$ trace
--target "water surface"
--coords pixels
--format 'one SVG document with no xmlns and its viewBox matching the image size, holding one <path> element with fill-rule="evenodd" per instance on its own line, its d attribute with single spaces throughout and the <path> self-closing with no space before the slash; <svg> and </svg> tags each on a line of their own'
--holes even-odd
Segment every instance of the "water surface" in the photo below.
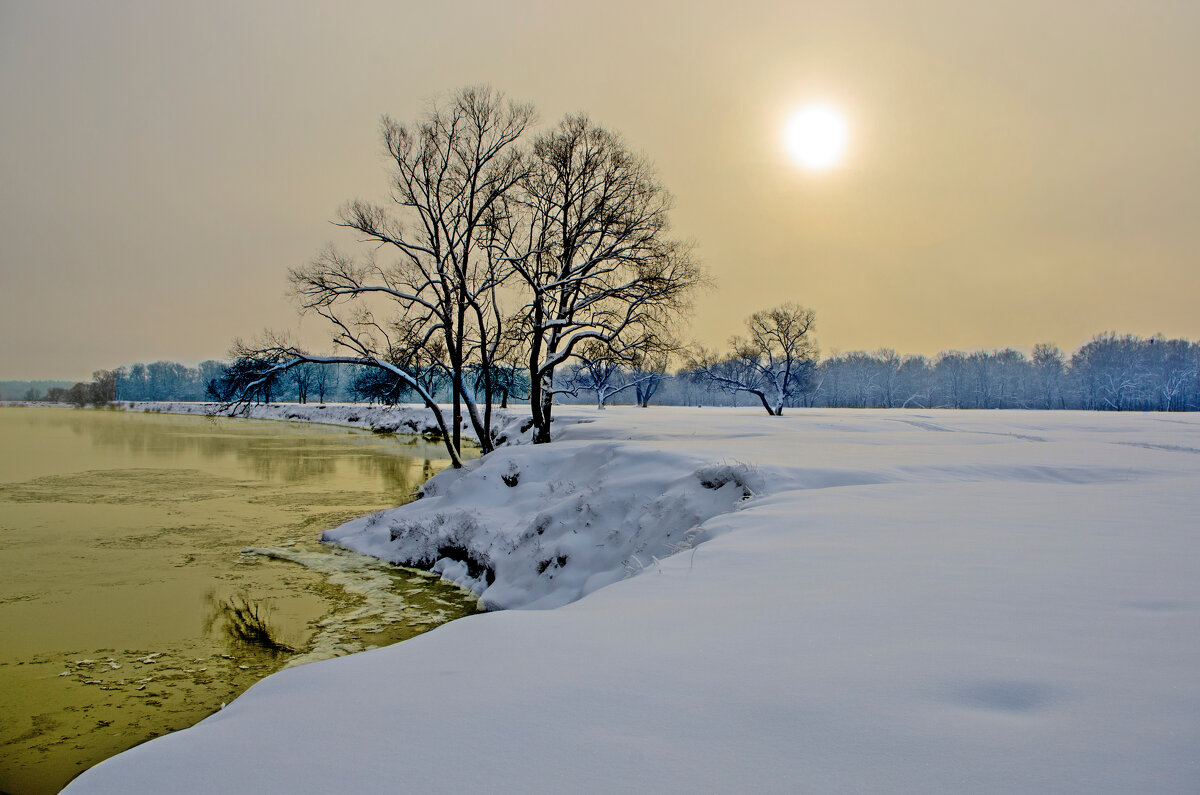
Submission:
<svg viewBox="0 0 1200 795">
<path fill-rule="evenodd" d="M 89 765 L 152 737 L 194 724 L 263 676 L 286 665 L 392 643 L 473 610 L 475 598 L 426 574 L 396 567 L 316 542 L 321 529 L 406 501 L 425 480 L 447 465 L 440 447 L 412 437 L 383 436 L 331 426 L 58 408 L 0 408 L 0 791 L 21 795 L 54 792 Z"/>
</svg>

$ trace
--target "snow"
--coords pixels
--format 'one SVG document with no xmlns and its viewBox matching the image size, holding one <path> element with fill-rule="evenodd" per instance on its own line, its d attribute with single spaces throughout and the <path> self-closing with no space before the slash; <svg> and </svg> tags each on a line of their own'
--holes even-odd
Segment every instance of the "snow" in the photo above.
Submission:
<svg viewBox="0 0 1200 795">
<path fill-rule="evenodd" d="M 487 608 L 558 607 L 640 570 L 675 552 L 690 548 L 705 537 L 701 524 L 713 517 L 732 510 L 763 480 L 746 465 L 705 466 L 696 458 L 650 449 L 631 449 L 619 443 L 601 442 L 582 445 L 565 442 L 547 447 L 526 446 L 501 449 L 461 471 L 448 470 L 424 485 L 418 502 L 352 522 L 325 534 L 325 539 L 396 563 L 421 563 L 478 592 Z"/>
<path fill-rule="evenodd" d="M 420 558 L 476 588 L 491 606 L 523 607 L 464 618 L 395 646 L 285 670 L 260 682 L 227 708 L 190 729 L 138 746 L 82 774 L 66 792 L 385 792 L 398 790 L 583 791 L 967 792 L 1194 793 L 1200 789 L 1200 566 L 1196 518 L 1200 500 L 1200 418 L 1188 415 L 1007 412 L 797 410 L 780 418 L 743 409 L 561 407 L 552 446 L 511 446 L 427 483 L 424 499 L 331 532 L 341 544 L 390 559 Z"/>
<path fill-rule="evenodd" d="M 306 404 L 284 403 L 272 403 L 238 407 L 224 411 L 228 414 L 255 419 L 301 421 L 361 428 L 383 432 L 393 432 L 419 434 L 439 432 L 432 413 L 418 405 L 389 406 L 345 403 L 312 403 Z M 123 401 L 118 404 L 130 411 L 208 415 L 222 413 L 222 407 L 217 403 L 157 401 Z M 473 438 L 470 424 L 464 421 L 462 433 L 469 438 Z"/>
</svg>

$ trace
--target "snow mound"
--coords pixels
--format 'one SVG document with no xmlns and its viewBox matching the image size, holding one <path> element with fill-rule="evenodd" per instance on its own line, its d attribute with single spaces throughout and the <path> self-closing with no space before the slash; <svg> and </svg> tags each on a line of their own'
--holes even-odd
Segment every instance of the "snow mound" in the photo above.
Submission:
<svg viewBox="0 0 1200 795">
<path fill-rule="evenodd" d="M 763 476 L 745 464 L 699 465 L 691 458 L 618 442 L 504 448 L 458 471 L 446 470 L 423 486 L 418 501 L 361 519 L 325 533 L 323 539 L 397 563 L 427 568 L 480 594 L 483 606 L 489 609 L 526 607 L 547 608 L 563 605 L 602 587 L 656 565 L 658 560 L 709 539 L 703 523 L 715 516 L 734 510 L 746 499 L 763 490 Z"/>
</svg>

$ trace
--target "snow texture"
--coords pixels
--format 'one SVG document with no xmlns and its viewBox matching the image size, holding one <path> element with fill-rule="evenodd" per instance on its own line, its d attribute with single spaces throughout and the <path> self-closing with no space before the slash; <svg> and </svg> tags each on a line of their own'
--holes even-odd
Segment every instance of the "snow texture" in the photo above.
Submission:
<svg viewBox="0 0 1200 795">
<path fill-rule="evenodd" d="M 776 417 L 741 409 L 562 408 L 553 445 L 508 447 L 427 484 L 422 500 L 331 531 L 338 543 L 393 560 L 418 560 L 476 588 L 490 606 L 522 607 L 464 618 L 396 646 L 284 670 L 193 728 L 142 745 L 86 771 L 68 793 L 182 792 L 627 791 L 1195 793 L 1200 790 L 1200 522 L 1200 418 L 1187 415 L 1008 412 L 807 410 Z"/>
<path fill-rule="evenodd" d="M 502 449 L 459 470 L 447 469 L 424 485 L 418 502 L 361 519 L 325 533 L 325 539 L 393 562 L 428 567 L 481 594 L 486 608 L 557 607 L 644 569 L 672 553 L 691 548 L 706 538 L 702 523 L 730 510 L 762 488 L 762 476 L 744 464 L 704 465 L 698 458 L 606 442 L 583 444 L 564 442 L 545 447 L 524 446 Z"/>
</svg>

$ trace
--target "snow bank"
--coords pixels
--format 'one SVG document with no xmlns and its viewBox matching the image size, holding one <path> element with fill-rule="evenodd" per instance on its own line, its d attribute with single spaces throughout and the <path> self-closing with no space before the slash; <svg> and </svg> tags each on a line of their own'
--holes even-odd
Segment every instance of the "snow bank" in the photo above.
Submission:
<svg viewBox="0 0 1200 795">
<path fill-rule="evenodd" d="M 461 472 L 436 477 L 418 502 L 336 530 L 338 542 L 385 556 L 420 558 L 477 587 L 492 604 L 546 607 L 585 597 L 552 610 L 502 610 L 461 619 L 393 647 L 290 669 L 260 682 L 226 709 L 194 727 L 139 746 L 84 773 L 66 792 L 290 792 L 478 789 L 498 792 L 577 791 L 966 792 L 1194 793 L 1200 789 L 1200 511 L 1200 417 L 1180 415 L 919 411 L 799 411 L 777 418 L 738 409 L 570 409 L 563 417 L 596 421 L 563 426 L 555 445 L 505 449 Z"/>
<path fill-rule="evenodd" d="M 747 465 L 708 465 L 697 457 L 633 448 L 610 442 L 584 444 L 565 442 L 545 447 L 504 448 L 459 470 L 445 470 L 425 484 L 416 503 L 366 517 L 325 533 L 324 539 L 397 563 L 429 568 L 481 594 L 486 608 L 556 607 L 638 572 L 673 553 L 691 548 L 707 538 L 702 526 L 708 519 L 731 510 L 762 488 L 762 477 Z"/>
</svg>

